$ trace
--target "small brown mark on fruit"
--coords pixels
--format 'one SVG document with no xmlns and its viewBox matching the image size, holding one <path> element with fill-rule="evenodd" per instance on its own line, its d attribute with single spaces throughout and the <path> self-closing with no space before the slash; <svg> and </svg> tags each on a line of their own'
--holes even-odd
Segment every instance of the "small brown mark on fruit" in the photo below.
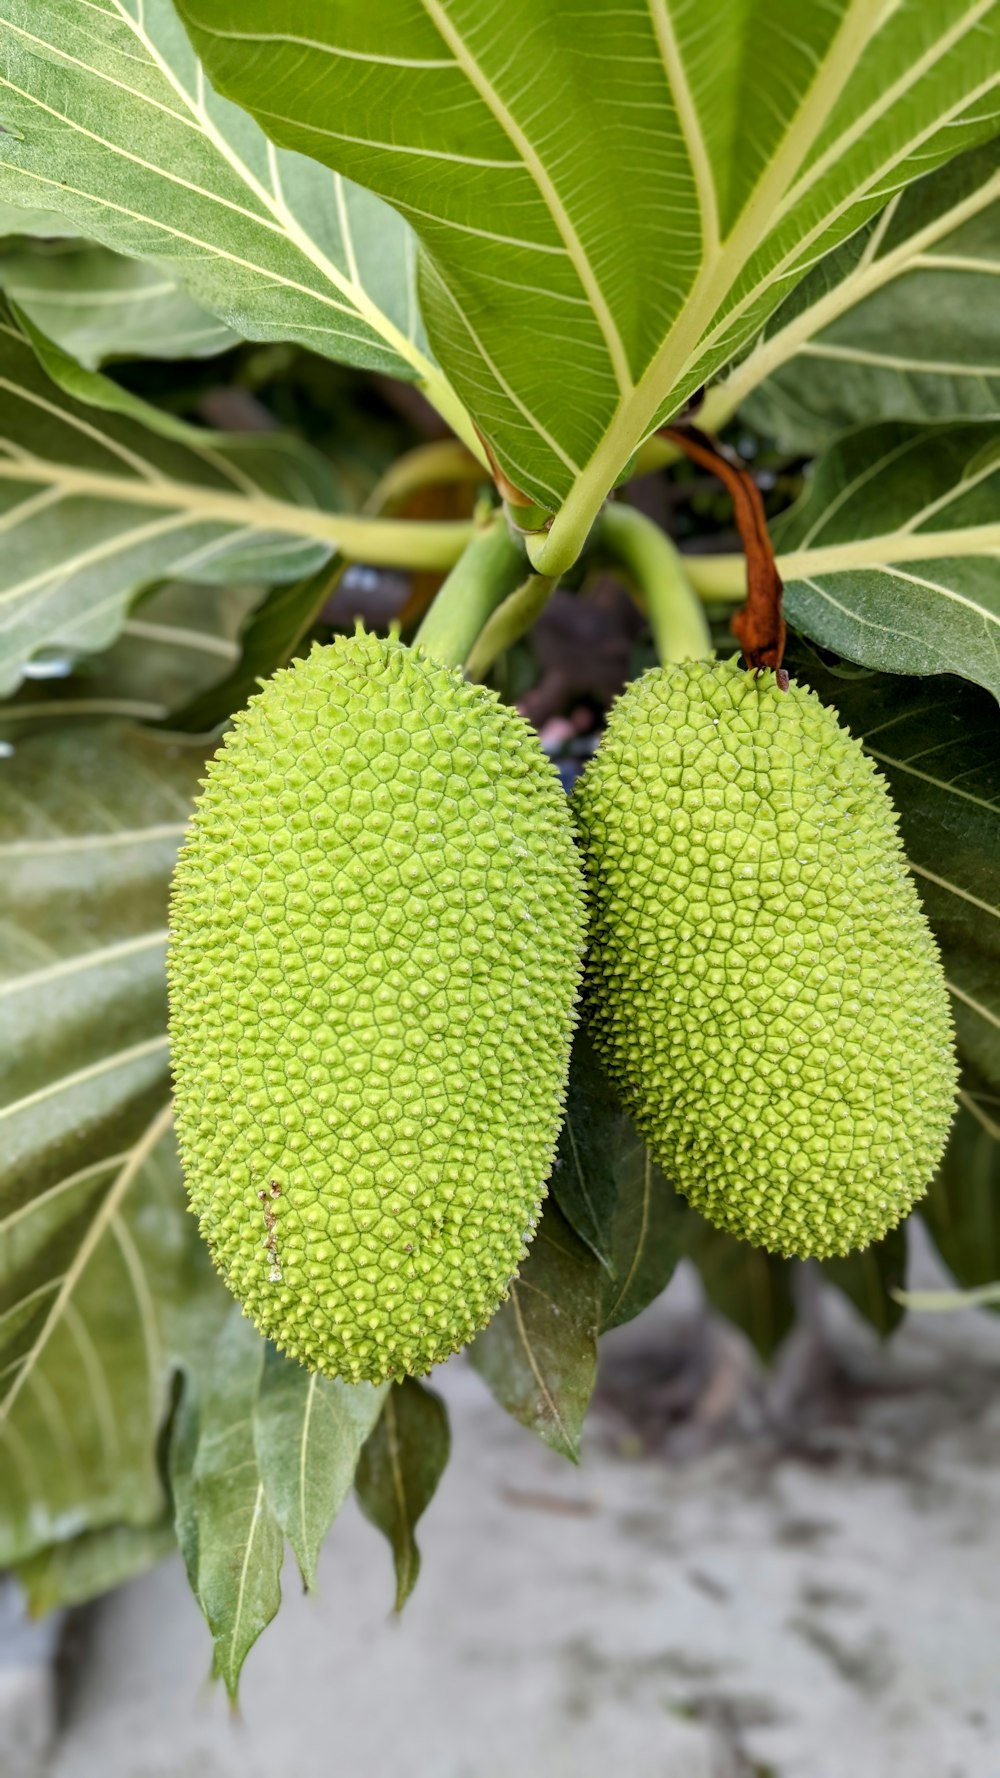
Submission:
<svg viewBox="0 0 1000 1778">
<path fill-rule="evenodd" d="M 272 1180 L 268 1188 L 259 1189 L 257 1195 L 263 1204 L 266 1233 L 263 1245 L 270 1263 L 268 1276 L 270 1282 L 281 1282 L 282 1274 L 277 1246 L 277 1217 L 269 1201 L 281 1195 L 281 1187 L 277 1181 Z"/>
</svg>

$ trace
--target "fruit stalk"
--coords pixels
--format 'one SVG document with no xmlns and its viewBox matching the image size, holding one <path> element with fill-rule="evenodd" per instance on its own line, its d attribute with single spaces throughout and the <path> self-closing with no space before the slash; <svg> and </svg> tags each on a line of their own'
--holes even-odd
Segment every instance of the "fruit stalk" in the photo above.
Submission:
<svg viewBox="0 0 1000 1778">
<path fill-rule="evenodd" d="M 557 583 L 553 578 L 531 574 L 495 610 L 485 624 L 466 661 L 466 676 L 474 682 L 482 681 L 498 657 L 520 639 L 537 621 Z"/>
<path fill-rule="evenodd" d="M 490 616 L 524 578 L 526 564 L 523 548 L 512 536 L 502 515 L 495 515 L 473 538 L 441 587 L 414 638 L 414 644 L 445 666 L 462 667 Z"/>
<path fill-rule="evenodd" d="M 688 577 L 683 559 L 665 533 L 638 509 L 612 501 L 602 515 L 600 537 L 607 550 L 635 586 L 647 610 L 659 661 L 664 665 L 709 657 L 712 652 L 711 635 L 705 614 Z"/>
<path fill-rule="evenodd" d="M 665 435 L 677 444 L 693 462 L 715 474 L 723 483 L 732 500 L 735 520 L 746 559 L 746 603 L 732 618 L 730 628 L 739 640 L 747 669 L 758 672 L 768 666 L 776 671 L 780 689 L 787 689 L 788 677 L 782 670 L 786 633 L 783 611 L 783 582 L 777 567 L 761 494 L 750 472 L 735 456 L 692 425 L 663 428 Z"/>
</svg>

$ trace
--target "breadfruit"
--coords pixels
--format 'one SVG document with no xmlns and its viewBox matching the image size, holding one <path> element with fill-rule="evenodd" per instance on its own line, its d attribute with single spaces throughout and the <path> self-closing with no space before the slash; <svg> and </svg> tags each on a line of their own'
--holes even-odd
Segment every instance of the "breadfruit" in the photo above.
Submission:
<svg viewBox="0 0 1000 1778">
<path fill-rule="evenodd" d="M 249 1318 L 281 1348 L 313 1369 L 354 1381 L 422 1373 L 460 1347 L 496 1310 L 532 1236 L 558 1135 L 582 958 L 583 886 L 567 798 L 528 725 L 492 694 L 396 642 L 360 634 L 322 648 L 273 678 L 240 716 L 209 768 L 173 882 L 169 955 L 170 1024 L 178 1138 L 191 1203 L 218 1267 Z"/>
<path fill-rule="evenodd" d="M 574 792 L 592 907 L 587 1003 L 596 1048 L 657 1160 L 696 1209 L 715 1225 L 778 1254 L 825 1257 L 865 1246 L 899 1223 L 925 1189 L 942 1152 L 953 1113 L 956 1075 L 948 997 L 940 960 L 904 859 L 888 788 L 869 757 L 813 692 L 793 684 L 783 693 L 770 672 L 754 675 L 731 663 L 691 662 L 651 670 L 627 689 L 612 711 L 606 735 Z"/>
</svg>

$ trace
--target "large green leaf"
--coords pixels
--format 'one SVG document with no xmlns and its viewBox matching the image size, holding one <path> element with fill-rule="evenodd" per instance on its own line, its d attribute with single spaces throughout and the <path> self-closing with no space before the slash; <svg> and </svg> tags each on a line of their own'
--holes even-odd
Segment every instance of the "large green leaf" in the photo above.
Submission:
<svg viewBox="0 0 1000 1778">
<path fill-rule="evenodd" d="M 667 1182 L 614 1093 L 583 1025 L 575 1037 L 571 1065 L 566 1116 L 550 1187 L 566 1220 L 602 1263 L 604 1274 L 598 1278 L 597 1330 L 600 1334 L 635 1317 L 665 1289 L 679 1258 L 687 1208 Z"/>
<path fill-rule="evenodd" d="M 0 374 L 4 395 L 0 456 L 0 516 L 4 545 L 0 575 L 0 691 L 13 688 L 25 663 L 39 649 L 97 650 L 118 633 L 133 597 L 144 584 L 170 575 L 197 581 L 294 579 L 323 560 L 331 545 L 292 528 L 324 516 L 318 508 L 332 505 L 332 487 L 319 458 L 289 438 L 226 440 L 191 430 L 186 441 L 154 435 L 124 416 L 96 412 L 62 392 L 48 379 L 22 329 L 0 314 Z M 275 532 L 264 513 L 272 501 L 289 528 Z M 310 509 L 291 505 L 304 497 L 314 503 Z"/>
<path fill-rule="evenodd" d="M 258 691 L 260 679 L 269 677 L 277 667 L 288 664 L 334 591 L 346 564 L 341 557 L 333 557 L 322 569 L 289 586 L 277 586 L 268 593 L 243 630 L 230 672 L 221 680 L 194 688 L 194 695 L 170 714 L 169 727 L 193 733 L 205 733 L 224 721 Z"/>
<path fill-rule="evenodd" d="M 770 1359 L 793 1324 L 795 1313 L 792 1285 L 794 1262 L 752 1246 L 710 1225 L 693 1213 L 687 1226 L 686 1251 L 697 1267 L 710 1304 L 745 1333 L 763 1359 Z"/>
<path fill-rule="evenodd" d="M 112 647 L 95 656 L 83 656 L 74 663 L 65 653 L 44 653 L 26 666 L 24 685 L 14 697 L 0 703 L 0 737 L 16 745 L 29 734 L 74 720 L 132 720 L 150 723 L 172 721 L 172 713 L 193 700 L 209 699 L 217 682 L 226 680 L 241 658 L 241 632 L 260 597 L 259 589 L 215 588 L 208 598 L 203 587 L 171 583 L 151 591 L 134 606 Z M 234 706 L 223 696 L 213 721 L 201 725 L 200 733 L 226 718 Z"/>
<path fill-rule="evenodd" d="M 154 1452 L 172 1370 L 223 1300 L 187 1210 L 170 1139 L 163 964 L 167 880 L 201 764 L 198 751 L 176 749 L 111 724 L 31 737 L 0 763 L 0 1132 L 3 1152 L 0 1210 L 0 1564 L 28 1556 L 48 1543 L 115 1523 L 143 1525 L 159 1518 L 165 1505 Z"/>
<path fill-rule="evenodd" d="M 156 1144 L 166 1131 L 164 1120 L 150 1120 L 140 1136 L 121 1139 L 127 1145 L 70 1171 L 53 1164 L 54 1184 L 21 1202 L 18 1177 L 3 1186 L 3 1254 L 0 1260 L 0 1444 L 4 1450 L 0 1486 L 0 1562 L 15 1563 L 54 1542 L 121 1521 L 137 1527 L 158 1521 L 166 1505 L 156 1462 L 156 1437 L 167 1406 L 170 1348 L 166 1322 L 198 1289 L 199 1273 L 192 1266 L 193 1235 L 172 1157 Z M 78 1151 L 108 1147 L 82 1136 Z"/>
<path fill-rule="evenodd" d="M 911 868 L 942 951 L 962 1053 L 982 1078 L 1000 1090 L 1000 717 L 992 700 L 980 690 L 948 678 L 916 680 L 847 671 L 833 672 L 802 656 L 802 673 L 826 701 L 835 704 L 848 727 L 861 739 L 887 779 L 900 817 L 900 829 Z"/>
<path fill-rule="evenodd" d="M 889 421 L 845 435 L 818 460 L 803 497 L 775 527 L 778 565 L 786 584 L 786 611 L 792 626 L 850 660 L 895 674 L 958 674 L 1000 694 L 1000 437 L 991 422 L 968 422 L 922 427 Z M 691 578 L 705 596 L 740 596 L 746 578 L 743 557 L 688 557 L 684 558 Z"/>
<path fill-rule="evenodd" d="M 66 218 L 53 211 L 25 206 L 0 200 L 0 238 L 17 236 L 45 239 L 73 238 L 79 232 Z"/>
<path fill-rule="evenodd" d="M 24 665 L 38 649 L 95 650 L 118 634 L 133 597 L 148 583 L 170 577 L 209 583 L 294 581 L 320 567 L 341 544 L 363 558 L 370 546 L 376 553 L 418 550 L 443 540 L 445 557 L 454 560 L 470 526 L 400 521 L 392 525 L 333 512 L 335 486 L 321 455 L 283 434 L 224 436 L 199 431 L 150 408 L 101 376 L 82 370 L 63 354 L 0 313 L 0 387 L 4 392 L 0 437 L 0 525 L 4 546 L 0 568 L 0 693 L 14 687 Z M 39 351 L 58 382 L 39 363 Z"/>
<path fill-rule="evenodd" d="M 380 1416 L 363 1449 L 357 1471 L 357 1496 L 363 1512 L 383 1533 L 392 1548 L 396 1578 L 395 1610 L 400 1611 L 415 1586 L 420 1571 L 420 1554 L 415 1538 L 415 1527 L 435 1493 L 450 1453 L 450 1429 L 443 1399 L 412 1377 L 391 1386 Z"/>
<path fill-rule="evenodd" d="M 980 1285 L 1000 1276 L 1000 1217 L 997 1213 L 1000 1154 L 1000 718 L 993 700 L 979 689 L 950 678 L 915 680 L 846 668 L 830 669 L 801 647 L 792 656 L 793 670 L 831 703 L 878 764 L 891 789 L 910 866 L 941 949 L 965 1071 L 959 1097 L 960 1108 L 942 1167 L 919 1209 L 928 1222 L 944 1258 L 962 1284 Z M 902 1282 L 902 1239 L 892 1236 L 867 1253 L 824 1264 L 824 1271 L 843 1288 L 882 1331 L 890 1331 L 898 1310 L 885 1293 Z"/>
<path fill-rule="evenodd" d="M 123 257 L 97 245 L 61 242 L 59 252 L 22 249 L 0 252 L 0 287 L 41 330 L 84 365 L 95 369 L 108 360 L 136 358 L 200 358 L 223 352 L 237 342 L 237 336 L 221 322 L 206 313 L 162 267 Z"/>
<path fill-rule="evenodd" d="M 117 251 L 156 262 L 183 282 L 200 304 L 248 339 L 295 340 L 329 356 L 419 380 L 443 409 L 453 410 L 455 399 L 425 351 L 415 298 L 413 242 L 406 224 L 371 196 L 296 154 L 276 153 L 249 118 L 212 91 L 168 0 L 0 0 L 0 199 L 57 210 L 88 235 Z"/>
<path fill-rule="evenodd" d="M 387 197 L 412 223 L 425 248 L 421 296 L 433 347 L 515 485 L 557 518 L 535 555 L 537 566 L 556 572 L 574 560 L 604 497 L 640 441 L 751 339 L 794 283 L 910 180 L 995 132 L 997 0 L 838 0 L 789 13 L 787 0 L 716 0 L 709 10 L 691 0 L 547 0 L 512 0 L 499 11 L 476 0 L 384 0 L 381 5 L 290 0 L 276 16 L 272 0 L 181 0 L 181 10 L 217 87 L 255 113 L 275 140 L 334 166 Z"/>
<path fill-rule="evenodd" d="M 382 1411 L 387 1386 L 353 1385 L 312 1373 L 269 1348 L 254 1417 L 255 1452 L 269 1507 L 293 1549 L 305 1586 L 315 1586 L 318 1553 L 330 1525 L 350 1491 L 361 1451 Z"/>
<path fill-rule="evenodd" d="M 882 1240 L 865 1249 L 823 1262 L 822 1269 L 825 1277 L 842 1291 L 881 1336 L 888 1336 L 898 1324 L 904 1312 L 896 1294 L 905 1283 L 907 1252 L 905 1225 L 901 1225 Z"/>
<path fill-rule="evenodd" d="M 569 1224 L 609 1270 L 613 1269 L 613 1231 L 618 1195 L 616 1170 L 623 1118 L 622 1110 L 596 1057 L 586 1026 L 582 1024 L 574 1038 L 568 1086 L 566 1111 L 551 1180 L 551 1190 Z"/>
<path fill-rule="evenodd" d="M 149 1570 L 175 1547 L 174 1529 L 168 1516 L 148 1526 L 115 1525 L 48 1546 L 18 1565 L 16 1572 L 33 1616 L 43 1615 L 56 1608 L 85 1604 Z"/>
<path fill-rule="evenodd" d="M 524 1264 L 510 1286 L 509 1298 L 469 1348 L 469 1358 L 502 1407 L 559 1453 L 577 1462 L 584 1416 L 595 1384 L 601 1266 L 550 1199 L 546 1205 Z"/>
<path fill-rule="evenodd" d="M 1000 304 L 996 295 L 1000 270 L 1000 143 L 994 142 L 964 155 L 896 195 L 881 214 L 818 265 L 769 320 L 753 348 L 731 374 L 710 392 L 699 418 L 708 429 L 722 425 L 738 407 L 752 425 L 776 439 L 783 448 L 811 453 L 837 433 L 861 421 L 888 418 L 919 420 L 996 415 L 1000 410 Z"/>
<path fill-rule="evenodd" d="M 1000 1090 L 971 1075 L 963 1083 L 957 1120 L 942 1167 L 921 1210 L 939 1251 L 958 1283 L 967 1289 L 988 1286 L 1000 1279 Z"/>
</svg>

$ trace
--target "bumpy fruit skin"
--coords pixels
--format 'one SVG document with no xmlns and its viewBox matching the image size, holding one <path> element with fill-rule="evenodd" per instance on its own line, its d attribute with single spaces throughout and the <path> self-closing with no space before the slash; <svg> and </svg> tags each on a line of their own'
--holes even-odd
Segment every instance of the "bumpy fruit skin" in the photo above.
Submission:
<svg viewBox="0 0 1000 1778">
<path fill-rule="evenodd" d="M 925 1189 L 942 1152 L 953 1113 L 956 1075 L 948 997 L 939 956 L 906 867 L 889 792 L 869 757 L 812 692 L 794 684 L 783 694 L 770 672 L 755 676 L 730 663 L 700 662 L 653 669 L 629 688 L 612 711 L 606 737 L 575 791 L 592 905 L 588 1003 L 596 1046 L 656 1158 L 695 1207 L 715 1225 L 780 1254 L 825 1257 L 864 1246 L 898 1223 Z"/>
<path fill-rule="evenodd" d="M 582 955 L 583 883 L 566 796 L 526 723 L 489 693 L 398 643 L 361 635 L 338 641 L 274 677 L 241 715 L 210 767 L 173 884 L 169 973 L 178 1135 L 192 1206 L 227 1284 L 260 1330 L 309 1367 L 354 1381 L 422 1373 L 465 1343 L 502 1301 L 536 1223 L 560 1122 Z"/>
</svg>

